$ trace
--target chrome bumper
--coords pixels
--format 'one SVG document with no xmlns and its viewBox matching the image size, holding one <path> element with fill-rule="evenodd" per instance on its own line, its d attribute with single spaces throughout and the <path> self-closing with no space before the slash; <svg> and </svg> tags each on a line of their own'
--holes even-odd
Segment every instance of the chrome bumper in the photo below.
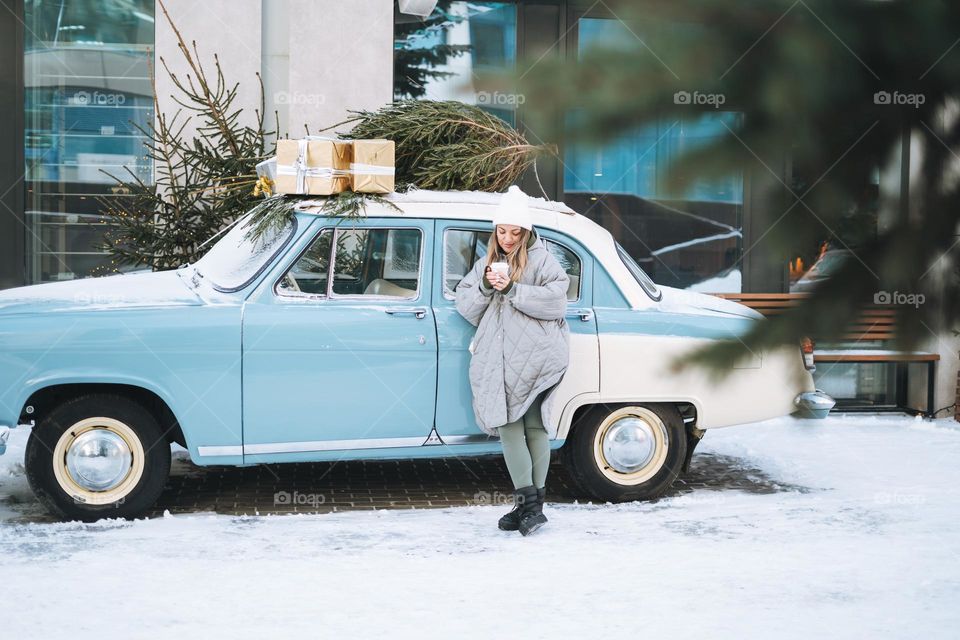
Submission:
<svg viewBox="0 0 960 640">
<path fill-rule="evenodd" d="M 11 428 L 7 426 L 0 425 L 0 455 L 5 454 L 7 446 L 6 445 L 9 435 Z"/>
<path fill-rule="evenodd" d="M 804 392 L 797 395 L 794 401 L 794 404 L 798 409 L 791 414 L 800 418 L 806 418 L 821 419 L 826 418 L 830 411 L 836 404 L 835 400 L 829 395 L 818 389 L 813 392 Z"/>
</svg>

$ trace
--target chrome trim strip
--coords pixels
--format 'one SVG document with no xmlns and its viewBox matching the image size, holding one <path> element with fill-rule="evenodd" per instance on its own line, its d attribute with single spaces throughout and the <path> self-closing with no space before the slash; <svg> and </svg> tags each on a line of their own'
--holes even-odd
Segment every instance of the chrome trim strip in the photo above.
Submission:
<svg viewBox="0 0 960 640">
<path fill-rule="evenodd" d="M 230 456 L 243 455 L 243 447 L 239 445 L 234 446 L 198 446 L 198 455 L 203 457 L 224 456 Z"/>
<path fill-rule="evenodd" d="M 355 439 L 275 443 L 268 443 L 243 445 L 243 454 L 263 454 L 294 453 L 337 450 L 388 448 L 401 447 L 418 447 L 425 444 L 429 436 L 422 437 L 407 437 L 372 439 Z"/>
<path fill-rule="evenodd" d="M 466 435 L 449 435 L 441 436 L 443 443 L 449 445 L 476 444 L 480 444 L 498 442 L 500 438 L 498 438 L 484 434 L 468 434 Z"/>
</svg>

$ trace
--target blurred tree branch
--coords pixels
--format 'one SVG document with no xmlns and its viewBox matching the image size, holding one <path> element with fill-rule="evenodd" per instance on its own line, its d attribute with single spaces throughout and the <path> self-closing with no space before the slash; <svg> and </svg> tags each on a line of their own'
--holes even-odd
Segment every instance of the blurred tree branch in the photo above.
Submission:
<svg viewBox="0 0 960 640">
<path fill-rule="evenodd" d="M 825 231 L 841 247 L 845 218 L 878 164 L 882 172 L 897 162 L 905 131 L 922 152 L 911 157 L 910 213 L 874 234 L 866 233 L 837 272 L 797 306 L 730 341 L 702 349 L 674 364 L 683 367 L 698 362 L 716 374 L 759 349 L 795 343 L 802 334 L 837 341 L 878 290 L 924 294 L 921 306 L 897 305 L 895 348 L 914 349 L 924 339 L 949 331 L 960 314 L 960 274 L 957 267 L 958 244 L 960 133 L 957 100 L 960 75 L 960 3 L 932 0 L 891 1 L 771 0 L 763 3 L 726 0 L 686 0 L 675 4 L 606 0 L 602 5 L 635 37 L 580 52 L 579 64 L 548 56 L 522 64 L 514 76 L 485 76 L 484 87 L 525 95 L 525 122 L 542 140 L 601 143 L 659 119 L 691 117 L 706 108 L 678 98 L 678 92 L 723 96 L 722 109 L 745 113 L 743 127 L 685 155 L 670 169 L 670 187 L 683 190 L 692 180 L 722 177 L 735 167 L 768 180 L 778 193 L 769 195 L 784 208 L 759 211 L 759 227 L 786 259 L 790 247 L 822 240 Z M 814 178 L 801 188 L 782 177 L 770 160 L 786 154 L 794 165 L 809 170 Z"/>
</svg>

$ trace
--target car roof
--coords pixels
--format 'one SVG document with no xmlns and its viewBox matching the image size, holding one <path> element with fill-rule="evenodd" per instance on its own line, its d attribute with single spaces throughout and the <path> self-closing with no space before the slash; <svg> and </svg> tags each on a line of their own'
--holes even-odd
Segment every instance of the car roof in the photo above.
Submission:
<svg viewBox="0 0 960 640">
<path fill-rule="evenodd" d="M 411 188 L 405 192 L 390 192 L 379 197 L 398 205 L 414 203 L 443 203 L 480 204 L 495 205 L 499 203 L 502 193 L 479 191 L 460 191 L 452 190 L 442 191 Z M 573 215 L 576 212 L 564 203 L 528 195 L 531 208 L 549 211 L 557 211 Z M 306 208 L 316 205 L 320 205 L 328 198 L 303 200 L 297 208 Z"/>
<path fill-rule="evenodd" d="M 477 191 L 440 191 L 412 189 L 403 193 L 389 193 L 382 196 L 388 204 L 372 201 L 366 205 L 365 214 L 370 217 L 402 217 L 459 219 L 492 222 L 493 216 L 502 194 Z M 572 234 L 593 250 L 593 245 L 612 244 L 612 237 L 607 230 L 576 212 L 565 203 L 530 197 L 530 212 L 534 226 L 564 231 Z M 319 198 L 300 201 L 296 206 L 296 210 L 318 215 L 327 198 Z"/>
</svg>

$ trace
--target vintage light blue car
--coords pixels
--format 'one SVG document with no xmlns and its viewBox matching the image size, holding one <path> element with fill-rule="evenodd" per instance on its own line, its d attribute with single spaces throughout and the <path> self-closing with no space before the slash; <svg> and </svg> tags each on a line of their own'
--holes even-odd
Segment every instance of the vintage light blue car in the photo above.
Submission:
<svg viewBox="0 0 960 640">
<path fill-rule="evenodd" d="M 59 517 L 86 519 L 142 515 L 161 494 L 170 468 L 170 442 L 183 444 L 198 465 L 240 465 L 344 459 L 467 456 L 500 453 L 500 442 L 483 434 L 474 422 L 467 371 L 473 327 L 456 312 L 452 290 L 484 251 L 498 194 L 416 191 L 389 197 L 397 208 L 371 204 L 364 218 L 353 222 L 320 214 L 319 202 L 302 202 L 286 227 L 255 242 L 246 239 L 248 216 L 226 233 L 199 262 L 172 271 L 137 273 L 25 287 L 0 292 L 0 445 L 11 427 L 33 425 L 24 458 L 32 490 Z M 663 493 L 687 464 L 705 430 L 796 413 L 822 418 L 834 402 L 816 389 L 800 346 L 762 353 L 735 365 L 719 384 L 699 371 L 670 372 L 670 357 L 711 341 L 733 339 L 762 318 L 754 311 L 730 301 L 655 285 L 605 229 L 559 203 L 534 200 L 534 226 L 571 277 L 567 318 L 571 331 L 571 364 L 554 400 L 561 427 L 553 443 L 583 493 L 601 500 L 646 499 Z"/>
</svg>

